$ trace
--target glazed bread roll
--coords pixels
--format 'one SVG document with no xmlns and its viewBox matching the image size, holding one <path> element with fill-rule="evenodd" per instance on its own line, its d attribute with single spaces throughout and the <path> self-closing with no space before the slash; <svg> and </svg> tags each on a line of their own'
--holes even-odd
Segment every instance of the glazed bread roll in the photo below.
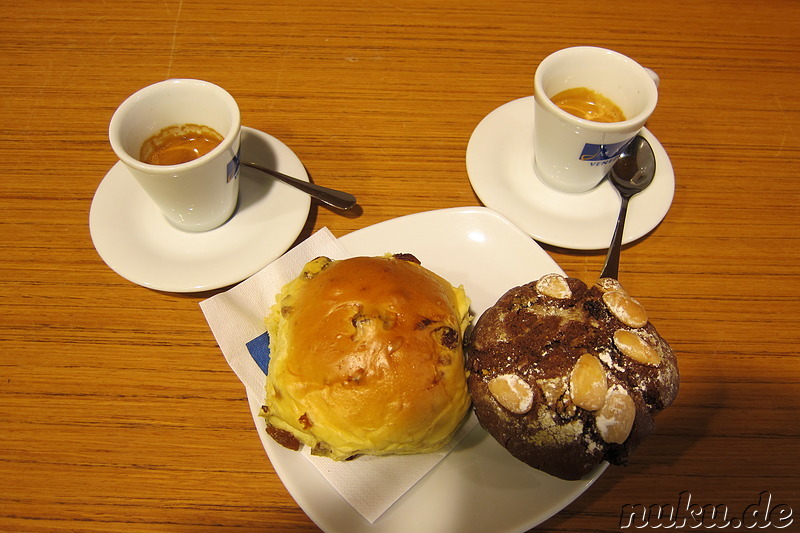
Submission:
<svg viewBox="0 0 800 533">
<path fill-rule="evenodd" d="M 605 278 L 589 288 L 579 279 L 550 274 L 536 281 L 510 290 L 482 315 L 475 326 L 467 347 L 468 382 L 478 420 L 512 455 L 535 468 L 564 479 L 579 479 L 604 460 L 614 464 L 625 464 L 633 450 L 654 427 L 654 416 L 673 402 L 678 392 L 679 376 L 676 358 L 668 343 L 658 334 L 640 303 L 630 297 L 616 280 Z"/>
<path fill-rule="evenodd" d="M 467 389 L 462 343 L 464 331 L 469 321 L 469 302 L 462 287 L 457 288 L 424 267 L 411 255 L 379 257 L 358 257 L 337 261 L 322 257 L 308 263 L 299 277 L 284 286 L 267 318 L 271 357 L 267 374 L 265 416 L 270 436 L 288 448 L 299 449 L 301 443 L 310 447 L 313 454 L 342 461 L 362 454 L 377 455 L 423 453 L 434 451 L 448 443 L 464 418 L 471 402 Z"/>
</svg>

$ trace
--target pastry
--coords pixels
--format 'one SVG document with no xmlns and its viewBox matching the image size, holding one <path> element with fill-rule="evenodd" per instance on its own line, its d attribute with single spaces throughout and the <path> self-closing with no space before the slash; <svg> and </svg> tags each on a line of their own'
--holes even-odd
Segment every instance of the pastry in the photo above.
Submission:
<svg viewBox="0 0 800 533">
<path fill-rule="evenodd" d="M 270 436 L 283 445 L 297 450 L 304 443 L 315 454 L 342 461 L 362 454 L 377 455 L 423 453 L 435 451 L 449 442 L 464 418 L 470 406 L 463 355 L 463 335 L 469 321 L 469 301 L 462 287 L 456 287 L 424 267 L 411 254 L 379 257 L 358 257 L 337 261 L 322 257 L 308 263 L 298 278 L 284 286 L 267 318 L 271 357 L 269 361 L 264 412 Z"/>
<path fill-rule="evenodd" d="M 625 464 L 634 449 L 654 428 L 653 416 L 670 405 L 678 393 L 679 376 L 676 358 L 668 343 L 657 333 L 641 304 L 629 296 L 618 281 L 606 277 L 590 288 L 580 280 L 549 273 L 536 281 L 511 289 L 480 317 L 472 330 L 466 349 L 469 388 L 479 423 L 514 456 L 533 467 L 563 479 L 579 479 L 604 460 L 617 465 Z"/>
</svg>

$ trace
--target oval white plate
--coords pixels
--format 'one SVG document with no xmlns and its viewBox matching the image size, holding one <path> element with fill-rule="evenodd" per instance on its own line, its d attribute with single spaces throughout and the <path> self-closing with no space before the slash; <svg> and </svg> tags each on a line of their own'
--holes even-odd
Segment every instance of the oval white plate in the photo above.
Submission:
<svg viewBox="0 0 800 533">
<path fill-rule="evenodd" d="M 532 96 L 510 101 L 494 110 L 481 121 L 473 132 L 467 147 L 466 161 L 469 178 L 475 192 L 485 205 L 501 213 L 538 241 L 565 248 L 590 250 L 607 248 L 610 244 L 621 203 L 618 194 L 611 184 L 605 181 L 590 191 L 580 194 L 562 193 L 546 185 L 537 178 L 534 167 L 534 105 Z M 658 225 L 668 211 L 674 195 L 674 172 L 668 156 L 660 142 L 645 128 L 641 134 L 650 142 L 656 156 L 656 176 L 651 186 L 630 201 L 622 243 L 629 243 L 644 236 Z"/>
<path fill-rule="evenodd" d="M 529 467 L 512 456 L 478 425 L 433 470 L 371 525 L 332 488 L 315 467 L 300 454 L 283 448 L 267 436 L 264 420 L 259 414 L 264 399 L 249 396 L 251 412 L 263 444 L 276 471 L 296 502 L 320 528 L 329 533 L 487 533 L 524 532 L 561 510 L 586 490 L 604 471 L 606 464 L 600 465 L 581 481 L 563 481 Z M 478 316 L 510 288 L 530 281 L 550 272 L 564 273 L 543 249 L 504 217 L 485 207 L 468 207 L 425 212 L 394 219 L 361 229 L 339 239 L 353 255 L 382 255 L 386 253 L 412 253 L 428 268 L 457 285 L 462 284 L 472 301 L 472 311 Z"/>
<path fill-rule="evenodd" d="M 240 199 L 234 215 L 223 225 L 210 231 L 197 233 L 181 231 L 171 225 L 121 162 L 117 162 L 103 179 L 95 194 L 90 211 L 90 233 L 97 251 L 106 264 L 120 275 L 133 282 L 152 289 L 173 292 L 194 292 L 224 287 L 241 281 L 259 270 L 282 254 L 292 245 L 303 228 L 310 209 L 309 196 L 258 171 L 242 166 L 240 172 Z M 285 144 L 270 135 L 248 127 L 242 127 L 241 151 L 244 158 L 307 181 L 308 177 L 302 162 Z"/>
</svg>

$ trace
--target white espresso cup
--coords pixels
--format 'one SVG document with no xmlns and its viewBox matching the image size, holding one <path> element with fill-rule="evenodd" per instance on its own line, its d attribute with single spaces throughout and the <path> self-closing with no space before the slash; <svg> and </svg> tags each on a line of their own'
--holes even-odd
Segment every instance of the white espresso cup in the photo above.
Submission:
<svg viewBox="0 0 800 533">
<path fill-rule="evenodd" d="M 115 112 L 109 126 L 110 143 L 115 153 L 172 224 L 182 230 L 198 232 L 216 228 L 228 220 L 236 208 L 239 188 L 239 155 L 241 135 L 240 111 L 234 98 L 222 88 L 206 81 L 189 79 L 170 79 L 143 88 L 126 99 Z M 188 124 L 204 126 L 217 132 L 224 139 L 209 152 L 191 161 L 169 165 L 148 164 L 140 160 L 141 147 L 146 141 L 166 128 Z"/>
<path fill-rule="evenodd" d="M 536 173 L 544 183 L 562 192 L 579 193 L 588 191 L 598 185 L 623 150 L 642 128 L 656 107 L 658 78 L 653 71 L 645 68 L 626 56 L 607 49 L 583 46 L 563 49 L 546 57 L 537 68 L 534 78 L 534 154 Z M 625 120 L 617 122 L 597 122 L 578 117 L 558 107 L 551 99 L 565 89 L 586 88 L 607 97 L 622 110 Z"/>
</svg>

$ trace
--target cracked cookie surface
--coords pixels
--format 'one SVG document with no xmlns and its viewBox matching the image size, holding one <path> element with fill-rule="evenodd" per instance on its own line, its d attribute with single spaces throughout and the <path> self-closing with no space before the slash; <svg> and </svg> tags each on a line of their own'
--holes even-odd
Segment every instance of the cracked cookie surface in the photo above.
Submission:
<svg viewBox="0 0 800 533">
<path fill-rule="evenodd" d="M 604 460 L 614 464 L 625 464 L 634 449 L 654 428 L 653 416 L 672 403 L 678 392 L 679 376 L 675 354 L 649 321 L 642 305 L 628 295 L 617 280 L 601 279 L 591 288 L 578 279 L 549 274 L 540 279 L 510 290 L 479 318 L 467 343 L 468 384 L 478 420 L 485 429 L 514 456 L 533 467 L 564 479 L 579 479 Z"/>
</svg>

